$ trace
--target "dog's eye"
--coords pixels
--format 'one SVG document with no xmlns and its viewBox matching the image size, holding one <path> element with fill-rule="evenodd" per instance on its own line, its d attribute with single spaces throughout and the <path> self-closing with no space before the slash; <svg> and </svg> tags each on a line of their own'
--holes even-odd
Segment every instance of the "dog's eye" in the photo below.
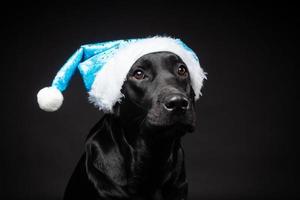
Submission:
<svg viewBox="0 0 300 200">
<path fill-rule="evenodd" d="M 139 80 L 146 78 L 145 77 L 145 75 L 143 71 L 139 69 L 135 71 L 134 72 L 133 74 L 134 78 L 135 78 Z"/>
<path fill-rule="evenodd" d="M 187 76 L 188 72 L 187 73 L 187 68 L 183 65 L 181 65 L 179 66 L 177 71 L 178 75 L 183 76 Z"/>
</svg>

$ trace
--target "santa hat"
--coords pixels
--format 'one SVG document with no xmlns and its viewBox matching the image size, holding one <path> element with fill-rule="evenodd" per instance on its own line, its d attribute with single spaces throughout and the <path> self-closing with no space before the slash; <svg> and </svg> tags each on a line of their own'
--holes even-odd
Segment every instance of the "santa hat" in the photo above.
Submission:
<svg viewBox="0 0 300 200">
<path fill-rule="evenodd" d="M 131 67 L 138 59 L 144 55 L 155 52 L 166 51 L 171 52 L 179 56 L 187 66 L 190 74 L 191 84 L 195 94 L 195 101 L 200 97 L 203 80 L 206 78 L 205 73 L 200 66 L 199 61 L 195 53 L 179 39 L 167 37 L 157 37 L 141 39 L 119 40 L 81 46 L 68 60 L 59 71 L 55 77 L 50 87 L 46 87 L 40 90 L 37 95 L 37 100 L 40 108 L 49 112 L 58 110 L 62 104 L 63 100 L 62 92 L 66 89 L 76 69 L 78 69 L 83 79 L 84 83 L 89 95 L 89 101 L 101 110 L 105 112 L 112 112 L 116 102 L 120 102 L 123 95 L 121 91 L 122 86 Z"/>
</svg>

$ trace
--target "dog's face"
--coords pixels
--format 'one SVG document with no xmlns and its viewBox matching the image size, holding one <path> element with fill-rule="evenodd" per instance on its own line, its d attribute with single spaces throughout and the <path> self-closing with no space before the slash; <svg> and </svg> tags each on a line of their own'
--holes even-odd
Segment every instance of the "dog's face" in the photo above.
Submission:
<svg viewBox="0 0 300 200">
<path fill-rule="evenodd" d="M 125 120 L 129 123 L 136 120 L 141 126 L 145 126 L 149 128 L 173 128 L 171 127 L 182 128 L 190 132 L 194 130 L 195 122 L 194 99 L 195 94 L 191 86 L 190 75 L 187 67 L 180 57 L 170 52 L 158 52 L 145 55 L 138 59 L 133 65 L 127 76 L 126 80 L 123 86 L 122 91 L 125 97 L 119 107 L 120 116 L 125 118 Z"/>
</svg>

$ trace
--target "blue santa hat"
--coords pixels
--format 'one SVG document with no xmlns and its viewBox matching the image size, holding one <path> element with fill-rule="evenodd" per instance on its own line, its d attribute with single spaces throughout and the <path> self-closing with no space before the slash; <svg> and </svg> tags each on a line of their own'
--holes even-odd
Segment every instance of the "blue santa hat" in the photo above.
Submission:
<svg viewBox="0 0 300 200">
<path fill-rule="evenodd" d="M 200 97 L 203 81 L 206 77 L 204 71 L 200 66 L 199 61 L 195 53 L 179 39 L 167 37 L 157 37 L 141 39 L 119 40 L 81 46 L 68 60 L 59 71 L 55 77 L 50 87 L 46 87 L 40 90 L 37 95 L 37 100 L 40 108 L 50 112 L 58 110 L 62 104 L 63 100 L 62 92 L 66 89 L 74 73 L 78 69 L 83 79 L 86 88 L 89 94 L 89 101 L 101 110 L 105 112 L 113 112 L 113 106 L 118 102 L 120 102 L 123 95 L 121 91 L 122 86 L 131 67 L 138 59 L 144 55 L 151 53 L 163 51 L 171 52 L 179 56 L 186 65 L 189 71 L 191 80 L 191 84 L 195 94 L 195 101 Z"/>
</svg>

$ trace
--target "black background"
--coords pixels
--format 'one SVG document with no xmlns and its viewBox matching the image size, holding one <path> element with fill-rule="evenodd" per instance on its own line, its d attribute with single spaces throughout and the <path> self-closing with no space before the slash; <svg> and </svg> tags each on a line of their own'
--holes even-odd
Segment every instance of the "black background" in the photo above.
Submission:
<svg viewBox="0 0 300 200">
<path fill-rule="evenodd" d="M 296 62 L 299 58 L 298 54 L 296 29 L 300 25 L 296 5 L 278 3 L 260 4 L 235 4 L 231 3 L 199 4 L 184 2 L 148 2 L 144 1 L 135 4 L 119 3 L 101 3 L 95 4 L 84 2 L 77 4 L 22 4 L 14 3 L 8 7 L 2 7 L 2 26 L 1 99 L 1 106 L 0 199 L 60 199 L 70 176 L 83 150 L 85 137 L 90 129 L 103 115 L 87 101 L 87 95 L 80 76 L 77 72 L 64 94 L 65 99 L 64 104 L 60 110 L 54 113 L 47 113 L 40 110 L 36 102 L 36 94 L 42 87 L 50 85 L 58 69 L 80 45 L 118 39 L 137 38 L 157 35 L 167 35 L 180 38 L 199 55 L 201 65 L 208 74 L 202 91 L 203 95 L 197 103 L 197 128 L 195 133 L 187 135 L 183 140 L 185 150 L 190 199 L 279 199 L 299 197 L 299 183 L 296 162 L 299 156 L 296 152 L 297 133 L 295 129 L 296 117 L 295 105 L 297 92 L 296 85 Z"/>
</svg>

